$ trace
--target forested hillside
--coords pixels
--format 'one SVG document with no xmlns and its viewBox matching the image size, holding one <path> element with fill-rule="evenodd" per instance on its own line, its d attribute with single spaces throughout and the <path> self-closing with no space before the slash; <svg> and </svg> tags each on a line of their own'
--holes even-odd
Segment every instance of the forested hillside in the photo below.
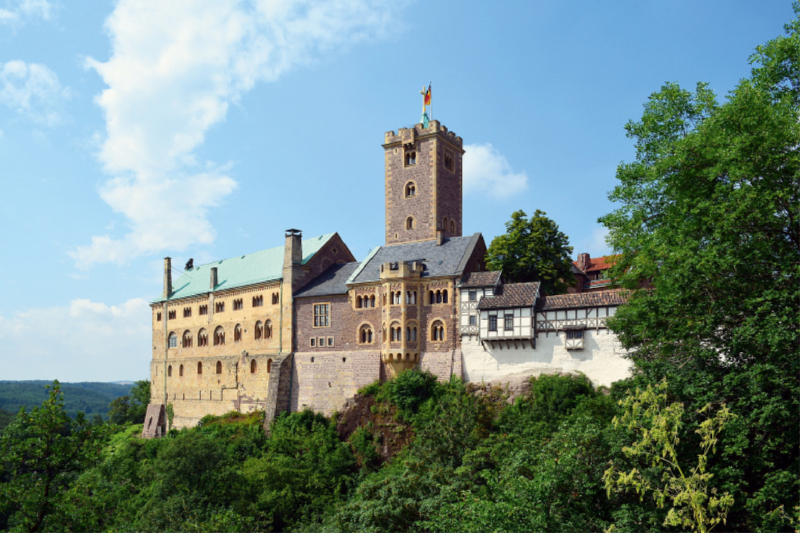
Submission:
<svg viewBox="0 0 800 533">
<path fill-rule="evenodd" d="M 91 382 L 80 382 L 76 383 L 61 383 L 61 389 L 64 394 L 65 409 L 73 418 L 80 410 L 90 418 L 97 414 L 106 418 L 109 410 L 109 404 L 115 399 L 129 394 L 133 385 L 122 385 L 113 383 Z M 16 414 L 23 405 L 28 409 L 41 405 L 48 396 L 47 386 L 53 383 L 48 381 L 0 381 L 0 409 Z"/>
</svg>

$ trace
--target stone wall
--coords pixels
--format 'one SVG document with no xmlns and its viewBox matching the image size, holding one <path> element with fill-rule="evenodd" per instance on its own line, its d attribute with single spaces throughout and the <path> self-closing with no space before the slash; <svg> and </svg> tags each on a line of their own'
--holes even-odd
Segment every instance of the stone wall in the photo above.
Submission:
<svg viewBox="0 0 800 533">
<path fill-rule="evenodd" d="M 381 378 L 381 366 L 380 353 L 376 351 L 364 351 L 312 352 L 305 351 L 294 354 L 294 369 L 292 377 L 292 395 L 290 409 L 296 411 L 308 408 L 330 415 L 333 411 L 342 410 L 345 402 L 356 394 L 358 389 L 374 382 Z"/>
<path fill-rule="evenodd" d="M 540 371 L 544 373 L 567 372 L 582 372 L 597 386 L 610 386 L 613 382 L 630 377 L 631 362 L 624 358 L 625 353 L 615 335 L 606 329 L 584 331 L 584 350 L 569 351 L 564 348 L 565 333 L 537 333 L 536 348 L 531 350 L 529 343 L 526 348 L 510 346 L 492 348 L 481 344 L 477 337 L 463 337 L 461 347 L 464 377 L 465 381 L 472 382 L 488 381 L 513 374 L 532 371 Z"/>
</svg>

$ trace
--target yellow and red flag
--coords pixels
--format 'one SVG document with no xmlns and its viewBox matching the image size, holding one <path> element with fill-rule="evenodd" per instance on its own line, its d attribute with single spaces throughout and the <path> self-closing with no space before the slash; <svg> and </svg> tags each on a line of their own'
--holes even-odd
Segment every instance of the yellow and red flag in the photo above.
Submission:
<svg viewBox="0 0 800 533">
<path fill-rule="evenodd" d="M 429 86 L 424 96 L 424 105 L 430 105 L 431 103 L 431 86 L 429 83 Z"/>
</svg>

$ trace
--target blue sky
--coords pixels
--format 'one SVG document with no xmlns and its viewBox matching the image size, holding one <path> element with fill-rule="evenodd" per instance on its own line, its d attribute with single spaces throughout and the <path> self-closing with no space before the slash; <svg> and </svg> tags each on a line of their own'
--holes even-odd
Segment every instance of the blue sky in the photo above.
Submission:
<svg viewBox="0 0 800 533">
<path fill-rule="evenodd" d="M 461 136 L 465 144 L 464 232 L 482 232 L 488 242 L 503 229 L 512 211 L 542 209 L 560 225 L 577 252 L 608 253 L 597 218 L 613 209 L 606 195 L 614 185 L 616 164 L 633 158 L 633 143 L 624 136 L 624 123 L 641 116 L 643 102 L 667 80 L 691 88 L 703 80 L 722 97 L 751 71 L 747 59 L 756 46 L 783 33 L 782 25 L 792 18 L 791 1 L 537 2 L 322 0 L 129 0 L 66 3 L 58 0 L 0 0 L 0 251 L 0 364 L 0 379 L 124 380 L 149 376 L 149 300 L 161 291 L 162 257 L 169 255 L 179 267 L 190 257 L 203 262 L 281 245 L 285 227 L 301 228 L 308 237 L 337 230 L 359 260 L 383 240 L 383 133 L 419 121 L 421 86 L 433 83 L 433 117 Z"/>
</svg>

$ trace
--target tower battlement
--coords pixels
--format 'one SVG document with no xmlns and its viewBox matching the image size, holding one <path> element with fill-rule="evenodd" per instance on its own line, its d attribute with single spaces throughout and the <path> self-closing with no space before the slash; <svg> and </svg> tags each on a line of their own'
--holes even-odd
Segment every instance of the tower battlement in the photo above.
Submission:
<svg viewBox="0 0 800 533">
<path fill-rule="evenodd" d="M 448 130 L 446 126 L 441 125 L 439 121 L 433 119 L 430 123 L 428 128 L 424 128 L 422 124 L 416 124 L 410 128 L 400 128 L 397 132 L 393 131 L 389 131 L 385 133 L 384 149 L 389 145 L 400 144 L 404 144 L 410 139 L 413 143 L 415 138 L 427 135 L 439 134 L 445 138 L 454 145 L 460 148 L 463 146 L 463 140 L 453 132 Z"/>
</svg>

